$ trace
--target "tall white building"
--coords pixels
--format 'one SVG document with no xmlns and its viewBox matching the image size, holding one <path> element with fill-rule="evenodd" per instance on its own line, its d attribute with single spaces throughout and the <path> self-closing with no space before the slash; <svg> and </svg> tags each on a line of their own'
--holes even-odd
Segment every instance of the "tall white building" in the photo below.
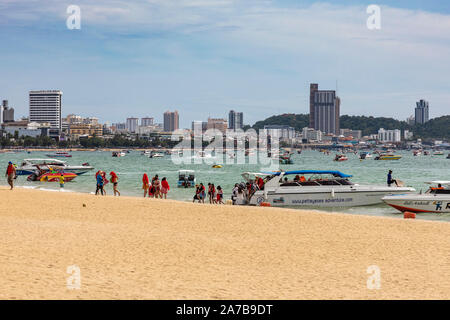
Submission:
<svg viewBox="0 0 450 320">
<path fill-rule="evenodd" d="M 393 130 L 385 130 L 384 128 L 380 128 L 378 132 L 378 140 L 381 142 L 401 142 L 401 130 L 397 129 Z"/>
<path fill-rule="evenodd" d="M 127 131 L 132 133 L 136 133 L 138 129 L 138 123 L 139 119 L 137 118 L 127 118 L 126 121 L 126 129 Z"/>
<path fill-rule="evenodd" d="M 62 126 L 61 116 L 62 110 L 62 96 L 63 92 L 59 90 L 41 90 L 37 91 L 29 91 L 29 122 L 46 123 L 50 123 L 50 132 L 49 130 L 51 136 L 59 136 Z"/>
</svg>

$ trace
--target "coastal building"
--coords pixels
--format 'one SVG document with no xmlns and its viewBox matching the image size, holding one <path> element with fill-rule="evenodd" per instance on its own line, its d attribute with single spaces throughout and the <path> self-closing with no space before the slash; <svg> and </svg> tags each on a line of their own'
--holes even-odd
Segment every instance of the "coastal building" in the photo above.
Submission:
<svg viewBox="0 0 450 320">
<path fill-rule="evenodd" d="M 0 123 L 4 123 L 13 122 L 14 120 L 14 108 L 10 108 L 8 105 L 8 100 L 3 100 L 2 103 L 0 111 Z"/>
<path fill-rule="evenodd" d="M 401 130 L 397 129 L 393 130 L 385 130 L 384 128 L 380 128 L 378 131 L 378 133 L 377 138 L 379 142 L 392 142 L 396 143 L 397 142 L 401 142 Z"/>
<path fill-rule="evenodd" d="M 139 126 L 138 128 L 138 132 L 136 132 L 140 135 L 146 135 L 154 133 L 159 133 L 163 131 L 163 127 L 159 124 L 150 124 L 152 125 L 143 126 Z"/>
<path fill-rule="evenodd" d="M 164 114 L 164 132 L 172 132 L 178 129 L 179 129 L 179 116 L 178 111 L 170 112 L 171 111 L 166 111 Z"/>
<path fill-rule="evenodd" d="M 154 125 L 154 118 L 152 117 L 144 117 L 142 118 L 141 119 L 141 126 L 146 127 L 146 126 L 150 126 Z"/>
<path fill-rule="evenodd" d="M 19 121 L 15 121 L 6 123 L 2 125 L 2 131 L 7 134 L 9 134 L 13 136 L 17 134 L 18 137 L 33 137 L 44 136 L 48 135 L 48 132 L 50 127 L 50 123 L 42 123 L 30 122 L 27 120 L 21 120 Z"/>
<path fill-rule="evenodd" d="M 228 128 L 228 124 L 226 119 L 216 118 L 208 118 L 207 125 L 207 129 L 216 129 L 222 132 L 223 133 L 225 133 Z"/>
<path fill-rule="evenodd" d="M 294 128 L 287 125 L 265 125 L 264 128 L 264 133 L 271 137 L 272 138 L 278 138 L 281 140 L 287 140 L 294 139 L 295 137 L 295 130 Z"/>
<path fill-rule="evenodd" d="M 232 109 L 229 113 L 228 125 L 228 129 L 235 130 L 239 129 L 243 129 L 243 113 L 241 112 L 236 112 L 233 110 Z"/>
<path fill-rule="evenodd" d="M 408 130 L 404 130 L 404 139 L 407 140 L 411 140 L 413 137 L 413 132 L 411 132 Z"/>
<path fill-rule="evenodd" d="M 77 123 L 73 123 L 75 124 L 70 124 L 68 130 L 68 138 L 71 140 L 76 140 L 80 138 L 80 136 L 84 136 L 91 137 L 95 136 L 98 137 L 102 137 L 103 135 L 103 127 L 101 124 Z"/>
<path fill-rule="evenodd" d="M 339 134 L 340 126 L 339 118 L 340 116 L 340 106 L 341 102 L 339 97 L 337 97 L 335 90 L 319 90 L 318 84 L 314 84 L 310 84 L 310 123 L 309 127 L 326 133 Z"/>
<path fill-rule="evenodd" d="M 138 128 L 138 123 L 139 119 L 137 118 L 131 117 L 126 119 L 126 130 L 131 133 L 136 133 Z"/>
<path fill-rule="evenodd" d="M 419 100 L 421 101 L 416 102 L 415 115 L 415 124 L 423 124 L 429 121 L 429 102 L 424 100 Z"/>
<path fill-rule="evenodd" d="M 306 127 L 302 129 L 302 139 L 306 140 L 307 142 L 312 141 L 322 141 L 322 133 L 320 130 L 316 130 L 312 128 Z"/>
<path fill-rule="evenodd" d="M 41 90 L 37 91 L 29 91 L 29 118 L 30 122 L 45 123 L 50 123 L 49 136 L 54 137 L 59 137 L 62 127 L 61 113 L 62 111 L 62 91 L 58 90 Z"/>
<path fill-rule="evenodd" d="M 360 130 L 344 129 L 340 129 L 340 135 L 346 137 L 353 137 L 353 138 L 358 140 L 361 139 L 362 135 L 362 131 Z"/>
<path fill-rule="evenodd" d="M 196 130 L 201 130 L 202 134 L 203 133 L 208 129 L 208 122 L 202 121 L 193 121 L 192 124 L 191 129 L 193 133 Z"/>
<path fill-rule="evenodd" d="M 415 117 L 416 116 L 412 115 L 406 119 L 407 124 L 410 125 L 414 125 L 415 123 Z"/>
</svg>

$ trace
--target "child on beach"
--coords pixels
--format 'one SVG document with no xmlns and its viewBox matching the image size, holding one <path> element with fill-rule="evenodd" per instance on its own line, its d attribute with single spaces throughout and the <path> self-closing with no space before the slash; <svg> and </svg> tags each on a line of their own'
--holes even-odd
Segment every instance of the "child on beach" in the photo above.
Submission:
<svg viewBox="0 0 450 320">
<path fill-rule="evenodd" d="M 170 187 L 166 178 L 167 177 L 163 177 L 162 181 L 161 182 L 161 199 L 163 195 L 165 200 L 166 198 L 167 200 L 167 194 L 170 189 Z"/>
<path fill-rule="evenodd" d="M 142 178 L 143 184 L 142 188 L 144 191 L 144 199 L 147 195 L 147 191 L 148 192 L 150 186 L 149 183 L 149 179 L 147 174 L 145 172 L 143 175 L 143 180 Z M 149 196 L 150 198 L 150 195 Z"/>
<path fill-rule="evenodd" d="M 60 188 L 64 188 L 64 183 L 65 183 L 64 179 L 64 175 L 65 174 L 61 173 L 59 178 Z"/>
<path fill-rule="evenodd" d="M 223 191 L 220 185 L 219 187 L 218 185 L 217 190 L 217 196 L 216 203 L 219 204 L 224 204 L 223 199 Z"/>
<path fill-rule="evenodd" d="M 111 171 L 110 174 L 111 178 L 110 180 L 113 185 L 114 196 L 116 196 L 117 193 L 119 197 L 120 196 L 120 192 L 117 189 L 118 182 L 118 178 L 117 174 L 113 171 Z"/>
</svg>

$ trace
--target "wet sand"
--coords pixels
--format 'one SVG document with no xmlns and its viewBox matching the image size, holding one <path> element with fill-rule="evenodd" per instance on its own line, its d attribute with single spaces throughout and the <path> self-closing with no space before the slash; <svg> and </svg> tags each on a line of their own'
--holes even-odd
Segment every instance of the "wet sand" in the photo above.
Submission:
<svg viewBox="0 0 450 320">
<path fill-rule="evenodd" d="M 423 299 L 450 298 L 450 223 L 436 222 L 269 208 L 200 205 L 176 201 L 123 197 L 104 197 L 85 194 L 18 189 L 11 191 L 4 187 L 0 189 L 1 202 L 0 207 L 0 298 L 5 299 Z M 376 264 L 380 271 L 380 289 L 367 289 L 368 267 Z M 73 289 L 76 284 L 67 272 L 69 266 L 79 267 L 81 278 L 79 289 Z"/>
</svg>

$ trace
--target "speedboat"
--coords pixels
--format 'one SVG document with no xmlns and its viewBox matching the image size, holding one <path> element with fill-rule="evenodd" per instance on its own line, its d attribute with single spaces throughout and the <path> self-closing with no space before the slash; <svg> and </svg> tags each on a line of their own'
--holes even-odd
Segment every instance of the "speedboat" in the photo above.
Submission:
<svg viewBox="0 0 450 320">
<path fill-rule="evenodd" d="M 348 156 L 347 158 L 346 156 L 341 154 L 337 154 L 335 158 L 334 157 L 334 161 L 339 161 L 337 162 L 346 161 L 348 160 Z"/>
<path fill-rule="evenodd" d="M 50 172 L 46 172 L 39 174 L 40 175 L 34 173 L 27 178 L 28 181 L 52 182 L 59 182 L 61 175 L 64 177 L 64 182 L 68 182 L 72 180 L 78 176 L 74 173 L 70 172 L 57 172 L 54 171 Z"/>
<path fill-rule="evenodd" d="M 380 154 L 380 155 L 374 158 L 374 160 L 398 160 L 402 158 L 402 156 L 401 155 L 387 154 Z"/>
<path fill-rule="evenodd" d="M 21 165 L 16 167 L 16 175 L 29 175 L 34 173 L 37 169 L 48 170 L 52 169 L 64 170 L 64 172 L 71 172 L 80 175 L 94 169 L 93 167 L 86 163 L 80 166 L 70 165 L 63 161 L 55 159 L 24 159 Z"/>
<path fill-rule="evenodd" d="M 196 181 L 195 175 L 195 171 L 191 170 L 179 170 L 178 173 L 179 177 L 178 178 L 178 187 L 185 187 L 183 188 L 195 187 Z"/>
<path fill-rule="evenodd" d="M 66 152 L 56 152 L 52 154 L 47 154 L 45 155 L 51 158 L 60 157 L 72 157 L 72 155 Z"/>
<path fill-rule="evenodd" d="M 113 151 L 112 153 L 112 157 L 122 157 L 126 155 L 126 153 L 124 152 Z"/>
<path fill-rule="evenodd" d="M 149 158 L 160 158 L 164 157 L 164 154 L 160 153 L 158 153 L 152 152 L 149 156 Z"/>
<path fill-rule="evenodd" d="M 390 206 L 402 212 L 425 213 L 450 213 L 450 181 L 433 181 L 427 183 L 433 185 L 425 193 L 413 194 L 409 194 L 391 195 L 383 197 L 383 201 Z"/>
<path fill-rule="evenodd" d="M 444 152 L 440 150 L 437 150 L 433 152 L 433 155 L 440 155 L 438 156 L 443 155 L 444 155 Z"/>
<path fill-rule="evenodd" d="M 402 194 L 414 192 L 416 189 L 408 187 L 361 185 L 353 183 L 348 179 L 353 176 L 336 171 L 299 170 L 301 171 L 296 171 L 264 173 L 244 173 L 242 175 L 246 181 L 251 183 L 256 180 L 251 177 L 264 177 L 265 184 L 262 190 L 257 190 L 248 200 L 248 204 L 253 205 L 259 205 L 263 202 L 267 202 L 274 206 L 302 206 L 325 207 L 343 207 L 372 205 L 382 203 L 382 197 L 391 194 Z M 288 176 L 295 176 L 294 180 L 289 180 Z"/>
</svg>

